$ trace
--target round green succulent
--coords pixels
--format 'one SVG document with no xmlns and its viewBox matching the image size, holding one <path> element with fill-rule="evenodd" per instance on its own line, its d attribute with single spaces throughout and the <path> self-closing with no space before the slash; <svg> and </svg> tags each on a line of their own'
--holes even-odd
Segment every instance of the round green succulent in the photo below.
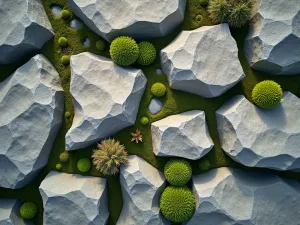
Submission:
<svg viewBox="0 0 300 225">
<path fill-rule="evenodd" d="M 136 62 L 139 56 L 139 48 L 135 40 L 129 37 L 125 36 L 121 36 L 113 40 L 110 47 L 110 54 L 113 61 L 117 64 L 123 66 L 127 66 L 131 65 Z"/>
<path fill-rule="evenodd" d="M 175 223 L 179 223 L 183 222 L 188 219 L 192 216 L 195 210 L 196 201 L 194 196 L 190 189 L 189 189 L 185 186 L 180 187 L 170 186 L 164 190 L 164 191 L 161 196 L 160 201 L 160 209 L 165 218 Z"/>
<path fill-rule="evenodd" d="M 148 117 L 144 116 L 140 119 L 140 123 L 145 126 L 149 124 L 149 120 Z"/>
<path fill-rule="evenodd" d="M 199 0 L 199 2 L 201 6 L 205 6 L 208 5 L 209 1 L 210 0 Z"/>
<path fill-rule="evenodd" d="M 89 171 L 91 168 L 91 161 L 87 158 L 84 158 L 80 159 L 77 163 L 77 167 L 79 171 L 84 173 Z"/>
<path fill-rule="evenodd" d="M 20 209 L 20 214 L 22 218 L 27 219 L 31 219 L 35 217 L 37 213 L 37 207 L 35 203 L 31 202 L 27 202 L 23 204 Z"/>
<path fill-rule="evenodd" d="M 70 12 L 67 10 L 62 10 L 61 13 L 61 17 L 66 20 L 70 18 Z"/>
<path fill-rule="evenodd" d="M 70 157 L 69 152 L 67 151 L 62 152 L 59 156 L 59 160 L 63 163 L 68 162 Z"/>
<path fill-rule="evenodd" d="M 65 118 L 70 118 L 71 117 L 71 113 L 68 111 L 66 111 L 65 114 Z"/>
<path fill-rule="evenodd" d="M 61 61 L 64 65 L 68 65 L 70 62 L 70 56 L 64 55 L 61 57 Z"/>
<path fill-rule="evenodd" d="M 138 44 L 139 50 L 139 56 L 137 60 L 137 63 L 144 66 L 148 65 L 153 64 L 156 58 L 156 51 L 155 47 L 152 43 L 144 41 L 145 42 L 141 42 Z"/>
<path fill-rule="evenodd" d="M 65 47 L 68 46 L 68 42 L 67 38 L 63 37 L 61 37 L 58 39 L 58 43 L 61 47 Z"/>
<path fill-rule="evenodd" d="M 160 83 L 156 82 L 158 83 L 153 84 L 151 88 L 151 93 L 156 97 L 160 97 L 164 96 L 166 92 L 166 88 L 164 84 Z"/>
<path fill-rule="evenodd" d="M 264 108 L 272 108 L 279 104 L 282 100 L 283 92 L 280 86 L 280 85 L 273 81 L 269 80 L 265 80 L 255 85 L 254 89 L 252 91 L 252 99 L 255 104 L 259 107 Z"/>
<path fill-rule="evenodd" d="M 229 14 L 227 21 L 230 26 L 239 28 L 246 24 L 251 18 L 252 10 L 252 4 L 249 0 L 249 2 L 241 2 L 235 5 L 236 6 L 232 8 Z"/>
<path fill-rule="evenodd" d="M 191 178 L 192 174 L 192 168 L 188 161 L 181 159 L 172 159 L 174 160 L 169 160 L 166 164 L 164 168 L 164 173 L 167 180 L 171 185 L 178 186 L 182 186 L 186 184 Z"/>
<path fill-rule="evenodd" d="M 59 162 L 57 165 L 56 163 L 56 168 L 58 171 L 62 170 L 62 166 Z"/>
<path fill-rule="evenodd" d="M 101 39 L 102 40 L 98 40 L 96 43 L 96 48 L 100 51 L 104 51 L 106 46 L 105 41 Z"/>
<path fill-rule="evenodd" d="M 201 23 L 203 19 L 203 16 L 199 14 L 196 16 L 196 21 L 197 23 Z"/>
</svg>

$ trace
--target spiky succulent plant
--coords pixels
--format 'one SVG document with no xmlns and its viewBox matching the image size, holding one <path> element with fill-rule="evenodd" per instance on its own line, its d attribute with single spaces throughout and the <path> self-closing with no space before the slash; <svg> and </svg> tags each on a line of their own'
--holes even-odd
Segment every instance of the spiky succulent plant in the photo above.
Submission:
<svg viewBox="0 0 300 225">
<path fill-rule="evenodd" d="M 143 138 L 142 140 L 142 135 L 140 130 L 137 129 L 136 131 L 131 133 L 132 138 L 131 141 L 137 143 L 142 142 Z"/>
</svg>

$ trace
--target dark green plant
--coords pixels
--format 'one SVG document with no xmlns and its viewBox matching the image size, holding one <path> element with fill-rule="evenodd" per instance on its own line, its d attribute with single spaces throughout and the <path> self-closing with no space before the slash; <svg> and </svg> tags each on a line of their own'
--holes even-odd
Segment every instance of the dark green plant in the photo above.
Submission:
<svg viewBox="0 0 300 225">
<path fill-rule="evenodd" d="M 241 2 L 235 5 L 235 6 L 230 12 L 229 16 L 227 20 L 230 25 L 230 26 L 239 28 L 246 24 L 251 18 L 252 10 L 252 2 L 250 1 L 246 2 Z"/>
<path fill-rule="evenodd" d="M 180 187 L 170 186 L 164 190 L 164 191 L 161 196 L 160 201 L 160 208 L 161 212 L 164 216 L 166 218 L 172 222 L 176 223 L 180 223 L 183 222 L 188 219 L 192 216 L 195 210 L 196 201 L 194 196 L 190 189 L 185 186 Z"/>
<path fill-rule="evenodd" d="M 69 19 L 70 17 L 70 12 L 67 10 L 62 10 L 61 13 L 61 17 L 65 20 Z"/>
<path fill-rule="evenodd" d="M 84 158 L 80 159 L 77 163 L 77 167 L 79 171 L 84 173 L 89 171 L 91 168 L 91 161 L 87 158 Z"/>
<path fill-rule="evenodd" d="M 119 172 L 119 168 L 122 164 L 126 164 L 128 161 L 128 155 L 126 151 L 125 146 L 120 144 L 120 142 L 115 140 L 116 139 L 106 139 L 108 140 L 103 140 L 101 143 L 97 144 L 97 148 L 93 152 L 92 159 L 93 157 L 93 163 L 98 171 L 102 172 L 105 175 L 114 175 L 118 173 Z"/>
<path fill-rule="evenodd" d="M 117 64 L 123 66 L 127 66 L 131 65 L 136 62 L 139 56 L 139 48 L 135 40 L 129 37 L 123 36 L 122 36 L 113 40 L 110 47 L 110 54 L 113 61 Z"/>
<path fill-rule="evenodd" d="M 166 88 L 164 84 L 158 82 L 154 84 L 153 84 L 151 88 L 151 93 L 156 97 L 160 97 L 164 96 L 166 92 Z"/>
<path fill-rule="evenodd" d="M 68 42 L 67 38 L 64 37 L 60 37 L 58 40 L 58 44 L 62 47 L 67 47 L 68 46 Z"/>
<path fill-rule="evenodd" d="M 140 119 L 140 123 L 145 126 L 148 125 L 149 121 L 148 117 L 144 116 Z"/>
<path fill-rule="evenodd" d="M 176 186 L 183 186 L 191 179 L 192 173 L 192 168 L 189 162 L 185 160 L 181 159 L 172 159 L 174 160 L 169 160 L 166 164 L 164 168 L 164 172 L 166 179 L 171 185 Z"/>
<path fill-rule="evenodd" d="M 61 57 L 61 62 L 65 65 L 69 65 L 70 61 L 70 56 L 64 55 Z"/>
<path fill-rule="evenodd" d="M 202 171 L 206 171 L 210 169 L 211 169 L 211 164 L 209 160 L 207 159 L 201 159 L 199 163 L 198 164 L 198 165 L 201 170 Z"/>
<path fill-rule="evenodd" d="M 98 40 L 96 43 L 96 48 L 100 51 L 104 51 L 106 46 L 105 41 L 101 39 L 102 40 Z"/>
<path fill-rule="evenodd" d="M 144 41 L 145 42 L 141 42 L 138 44 L 139 50 L 139 56 L 137 60 L 137 63 L 144 66 L 148 65 L 153 64 L 156 58 L 156 51 L 155 47 L 152 43 Z"/>
<path fill-rule="evenodd" d="M 203 6 L 207 6 L 209 1 L 210 0 L 199 0 L 200 5 Z"/>
<path fill-rule="evenodd" d="M 197 23 L 201 23 L 203 19 L 203 16 L 199 14 L 199 15 L 196 16 L 196 21 Z"/>
<path fill-rule="evenodd" d="M 272 108 L 276 106 L 281 102 L 283 94 L 283 92 L 279 84 L 278 84 L 274 81 L 269 80 L 265 80 L 255 85 L 254 89 L 252 91 L 252 99 L 255 104 L 259 107 L 264 108 Z"/>
<path fill-rule="evenodd" d="M 56 165 L 56 169 L 59 171 L 63 170 L 62 169 L 62 165 L 59 163 L 57 164 Z"/>
<path fill-rule="evenodd" d="M 69 161 L 70 156 L 68 151 L 66 151 L 62 152 L 59 156 L 59 160 L 63 163 L 65 163 Z"/>
<path fill-rule="evenodd" d="M 20 214 L 22 218 L 27 219 L 31 219 L 35 217 L 37 213 L 37 207 L 35 203 L 33 202 L 27 202 L 23 204 L 20 209 Z"/>
<path fill-rule="evenodd" d="M 67 119 L 71 117 L 71 113 L 68 111 L 66 111 L 65 114 L 65 118 L 67 118 Z"/>
</svg>

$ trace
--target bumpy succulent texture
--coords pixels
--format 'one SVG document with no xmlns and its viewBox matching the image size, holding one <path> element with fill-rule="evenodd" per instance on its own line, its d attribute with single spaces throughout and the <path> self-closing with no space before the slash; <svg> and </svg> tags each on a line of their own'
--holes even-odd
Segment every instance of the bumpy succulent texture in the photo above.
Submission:
<svg viewBox="0 0 300 225">
<path fill-rule="evenodd" d="M 58 41 L 58 43 L 61 47 L 65 47 L 68 46 L 68 42 L 67 38 L 63 37 L 60 37 Z"/>
<path fill-rule="evenodd" d="M 61 13 L 61 17 L 66 20 L 70 18 L 70 12 L 67 10 L 62 10 Z"/>
<path fill-rule="evenodd" d="M 79 160 L 77 164 L 77 167 L 79 171 L 84 173 L 89 171 L 91 167 L 91 163 L 89 159 L 87 158 L 83 158 Z"/>
<path fill-rule="evenodd" d="M 137 44 L 134 39 L 125 36 L 121 36 L 113 40 L 110 47 L 110 54 L 112 59 L 115 63 L 120 65 L 123 66 L 128 66 L 134 63 L 138 59 L 139 55 L 139 48 Z"/>
<path fill-rule="evenodd" d="M 64 65 L 68 65 L 70 62 L 70 56 L 64 55 L 61 57 L 61 61 Z"/>
<path fill-rule="evenodd" d="M 105 43 L 105 41 L 103 40 L 98 40 L 96 43 L 96 48 L 100 51 L 104 51 L 106 46 Z"/>
<path fill-rule="evenodd" d="M 182 186 L 186 184 L 191 178 L 192 174 L 192 168 L 188 161 L 181 159 L 175 159 L 167 162 L 164 168 L 164 173 L 167 180 L 171 185 L 178 186 Z"/>
<path fill-rule="evenodd" d="M 145 126 L 148 125 L 149 121 L 148 117 L 144 116 L 140 119 L 140 123 Z"/>
<path fill-rule="evenodd" d="M 25 219 L 30 219 L 34 218 L 37 213 L 37 207 L 35 203 L 31 202 L 27 202 L 23 204 L 20 209 L 20 215 Z"/>
<path fill-rule="evenodd" d="M 171 186 L 166 188 L 162 194 L 160 201 L 160 209 L 163 215 L 169 220 L 176 223 L 180 223 L 188 219 L 193 215 L 195 208 L 196 202 L 192 192 L 186 186 L 180 187 L 175 187 Z"/>
<path fill-rule="evenodd" d="M 256 84 L 252 92 L 252 99 L 254 103 L 258 106 L 262 108 L 272 108 L 279 104 L 282 98 L 283 94 L 282 90 L 280 86 L 280 85 L 273 81 L 269 80 L 266 80 Z"/>
<path fill-rule="evenodd" d="M 69 161 L 69 157 L 70 157 L 68 152 L 66 151 L 65 151 L 61 153 L 59 157 L 60 161 L 64 163 Z"/>
<path fill-rule="evenodd" d="M 120 142 L 113 139 L 106 139 L 108 140 L 104 140 L 99 144 L 97 145 L 97 149 L 95 150 L 94 151 L 92 156 L 93 160 L 93 164 L 95 165 L 97 170 L 101 172 L 105 175 L 113 175 L 118 173 L 119 171 L 119 167 L 123 164 L 127 163 L 128 161 L 128 155 L 125 149 L 124 145 L 121 145 Z"/>
<path fill-rule="evenodd" d="M 138 45 L 140 53 L 139 54 L 139 58 L 138 56 L 137 62 L 138 64 L 146 66 L 146 65 L 150 65 L 150 64 L 154 63 L 154 62 L 156 58 L 156 50 L 153 44 L 149 42 L 140 42 Z"/>
<path fill-rule="evenodd" d="M 151 93 L 156 97 L 160 97 L 164 96 L 166 92 L 166 88 L 164 84 L 160 83 L 156 83 L 152 85 L 151 89 Z"/>
</svg>

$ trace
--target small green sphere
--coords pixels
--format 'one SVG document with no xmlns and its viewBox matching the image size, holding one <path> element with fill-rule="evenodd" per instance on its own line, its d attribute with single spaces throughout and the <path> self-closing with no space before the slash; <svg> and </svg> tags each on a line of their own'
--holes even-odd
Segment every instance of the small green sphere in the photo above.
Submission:
<svg viewBox="0 0 300 225">
<path fill-rule="evenodd" d="M 65 114 L 65 118 L 70 118 L 71 117 L 71 113 L 68 111 L 66 111 Z"/>
<path fill-rule="evenodd" d="M 58 41 L 58 43 L 61 47 L 65 47 L 68 46 L 68 42 L 67 38 L 63 37 L 60 37 Z"/>
<path fill-rule="evenodd" d="M 191 178 L 192 174 L 192 168 L 188 161 L 181 159 L 172 159 L 174 160 L 169 160 L 166 164 L 164 168 L 164 172 L 166 179 L 171 185 L 178 186 L 182 186 L 186 184 Z"/>
<path fill-rule="evenodd" d="M 199 15 L 196 16 L 196 21 L 197 23 L 201 23 L 203 19 L 203 16 L 199 14 Z"/>
<path fill-rule="evenodd" d="M 181 223 L 190 218 L 193 214 L 195 210 L 196 203 L 195 198 L 193 194 L 190 189 L 189 189 L 185 186 L 180 187 L 168 186 L 164 191 L 161 196 L 160 201 L 160 209 L 163 215 L 169 220 L 175 223 Z"/>
<path fill-rule="evenodd" d="M 209 2 L 209 0 L 199 0 L 200 5 L 203 6 L 207 6 Z"/>
<path fill-rule="evenodd" d="M 57 165 L 56 163 L 56 169 L 59 171 L 63 170 L 62 169 L 62 164 L 58 163 Z"/>
<path fill-rule="evenodd" d="M 96 48 L 100 51 L 104 51 L 106 46 L 105 41 L 103 40 L 98 40 L 96 43 Z"/>
<path fill-rule="evenodd" d="M 129 66 L 136 62 L 139 56 L 139 48 L 135 40 L 129 37 L 123 36 L 122 36 L 113 40 L 110 47 L 110 55 L 113 61 L 117 64 L 123 66 Z"/>
<path fill-rule="evenodd" d="M 63 163 L 65 163 L 69 161 L 70 156 L 68 151 L 65 151 L 61 153 L 59 157 L 59 160 Z"/>
<path fill-rule="evenodd" d="M 27 219 L 31 219 L 35 217 L 37 213 L 37 207 L 35 203 L 31 202 L 27 202 L 23 204 L 20 209 L 20 214 L 22 218 Z"/>
<path fill-rule="evenodd" d="M 149 121 L 148 117 L 144 116 L 140 119 L 140 123 L 145 126 L 148 125 Z"/>
<path fill-rule="evenodd" d="M 160 97 L 164 96 L 166 92 L 166 88 L 164 84 L 160 83 L 156 83 L 152 85 L 151 89 L 151 93 L 156 97 Z"/>
<path fill-rule="evenodd" d="M 156 50 L 153 44 L 149 42 L 145 42 L 144 40 L 144 42 L 140 42 L 138 45 L 140 53 L 139 54 L 139 58 L 138 56 L 137 62 L 138 64 L 146 66 L 146 65 L 150 65 L 150 64 L 154 63 L 154 62 L 156 58 Z"/>
<path fill-rule="evenodd" d="M 278 105 L 281 101 L 282 100 L 283 92 L 280 86 L 280 85 L 273 81 L 269 80 L 265 80 L 255 85 L 255 86 L 252 92 L 252 99 L 255 104 L 259 107 L 264 108 L 273 108 Z"/>
<path fill-rule="evenodd" d="M 65 20 L 69 19 L 70 17 L 70 12 L 67 10 L 62 10 L 61 13 L 61 17 Z"/>
<path fill-rule="evenodd" d="M 70 56 L 64 55 L 61 57 L 61 62 L 65 65 L 69 65 L 70 61 Z"/>
<path fill-rule="evenodd" d="M 91 167 L 91 161 L 87 158 L 83 158 L 79 160 L 77 164 L 77 167 L 79 171 L 84 173 L 89 171 Z"/>
</svg>

